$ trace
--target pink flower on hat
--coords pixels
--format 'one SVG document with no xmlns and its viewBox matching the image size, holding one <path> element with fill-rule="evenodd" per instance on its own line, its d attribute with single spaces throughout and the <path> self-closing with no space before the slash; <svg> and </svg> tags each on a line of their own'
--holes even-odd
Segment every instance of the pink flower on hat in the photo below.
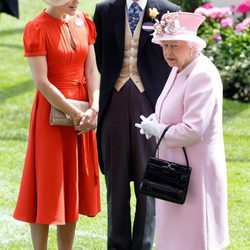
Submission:
<svg viewBox="0 0 250 250">
<path fill-rule="evenodd" d="M 178 13 L 174 15 L 172 15 L 168 13 L 167 13 L 163 15 L 161 21 L 165 27 L 164 26 L 164 31 L 167 33 L 175 33 L 179 28 L 180 30 L 180 24 L 178 18 L 177 20 L 178 16 Z"/>
<path fill-rule="evenodd" d="M 180 24 L 178 18 L 179 13 L 174 13 L 176 14 L 171 13 L 167 13 L 162 16 L 161 21 L 156 20 L 156 22 L 154 26 L 155 31 L 153 35 L 162 35 L 165 33 L 174 34 L 174 33 L 183 29 L 185 28 L 181 27 L 180 28 Z"/>
<path fill-rule="evenodd" d="M 205 41 L 201 38 L 197 36 L 197 31 L 199 27 L 203 22 L 205 20 L 204 16 L 195 13 L 187 12 L 168 12 L 162 16 L 160 21 L 156 19 L 156 22 L 154 26 L 154 30 L 152 42 L 157 44 L 161 44 L 163 40 L 164 41 L 168 41 L 177 40 L 195 43 L 201 50 L 206 47 Z"/>
</svg>

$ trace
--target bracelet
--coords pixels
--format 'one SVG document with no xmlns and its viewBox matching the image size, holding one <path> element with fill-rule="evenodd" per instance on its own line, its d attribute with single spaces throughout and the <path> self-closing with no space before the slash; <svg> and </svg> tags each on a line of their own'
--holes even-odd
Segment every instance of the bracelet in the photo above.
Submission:
<svg viewBox="0 0 250 250">
<path fill-rule="evenodd" d="M 92 106 L 88 109 L 90 109 L 94 111 L 97 115 L 98 113 L 98 112 L 96 108 Z"/>
</svg>

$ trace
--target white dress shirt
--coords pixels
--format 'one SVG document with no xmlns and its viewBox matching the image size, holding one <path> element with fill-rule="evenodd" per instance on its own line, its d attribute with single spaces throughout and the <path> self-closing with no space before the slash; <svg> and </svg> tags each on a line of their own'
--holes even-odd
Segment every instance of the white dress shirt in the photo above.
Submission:
<svg viewBox="0 0 250 250">
<path fill-rule="evenodd" d="M 143 11 L 145 9 L 147 2 L 147 0 L 138 0 L 137 2 Z M 134 1 L 132 0 L 127 0 L 127 10 L 128 10 Z"/>
</svg>

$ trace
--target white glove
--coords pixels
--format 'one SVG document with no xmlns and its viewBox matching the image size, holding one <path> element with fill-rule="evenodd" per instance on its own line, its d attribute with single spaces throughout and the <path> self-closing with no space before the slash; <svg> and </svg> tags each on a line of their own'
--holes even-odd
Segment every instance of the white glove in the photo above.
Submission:
<svg viewBox="0 0 250 250">
<path fill-rule="evenodd" d="M 140 129 L 140 134 L 145 135 L 146 139 L 150 139 L 152 137 L 150 136 L 144 133 L 146 132 L 142 129 L 142 125 L 139 123 L 135 123 L 135 127 L 136 127 Z M 141 114 L 140 118 L 143 122 L 144 121 L 148 119 L 149 118 L 147 118 L 142 115 Z"/>
<path fill-rule="evenodd" d="M 152 135 L 156 136 L 153 134 L 151 134 L 146 131 L 142 124 L 144 123 L 144 124 L 146 123 L 147 125 L 147 122 L 151 122 L 156 121 L 158 124 L 157 119 L 155 113 L 152 113 L 149 117 L 145 118 L 142 114 L 140 117 L 142 121 L 141 124 L 137 123 L 134 125 L 138 128 L 140 128 L 140 133 L 145 135 L 147 139 L 149 139 L 153 136 Z"/>
<path fill-rule="evenodd" d="M 160 137 L 162 133 L 161 124 L 158 122 L 155 114 L 151 114 L 147 119 L 142 121 L 141 124 L 141 128 L 145 134 L 146 134 L 151 137 L 151 136 Z"/>
</svg>

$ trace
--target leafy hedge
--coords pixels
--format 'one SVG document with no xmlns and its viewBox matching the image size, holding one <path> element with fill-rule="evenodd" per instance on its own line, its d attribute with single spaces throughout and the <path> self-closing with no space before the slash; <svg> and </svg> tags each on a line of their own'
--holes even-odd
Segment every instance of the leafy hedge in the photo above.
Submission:
<svg viewBox="0 0 250 250">
<path fill-rule="evenodd" d="M 204 0 L 169 0 L 172 2 L 180 6 L 181 6 L 183 11 L 192 12 L 197 8 L 208 1 Z"/>
<path fill-rule="evenodd" d="M 250 8 L 242 8 L 242 3 L 236 10 L 235 6 L 217 8 L 210 4 L 205 4 L 194 11 L 205 16 L 206 20 L 200 28 L 199 31 L 199 35 L 207 42 L 207 46 L 204 52 L 215 64 L 219 70 L 224 84 L 224 97 L 245 102 L 250 102 L 250 17 L 247 18 L 247 12 L 249 12 Z"/>
<path fill-rule="evenodd" d="M 239 6 L 216 7 L 214 6 L 206 0 L 172 0 L 172 2 L 182 6 L 182 11 L 195 12 L 204 15 L 206 20 L 200 28 L 198 34 L 200 36 L 207 42 L 207 46 L 203 52 L 212 60 L 219 70 L 224 84 L 224 97 L 235 100 L 238 100 L 244 102 L 250 102 L 250 17 L 247 19 L 247 15 L 250 11 L 250 0 L 242 0 Z"/>
</svg>

